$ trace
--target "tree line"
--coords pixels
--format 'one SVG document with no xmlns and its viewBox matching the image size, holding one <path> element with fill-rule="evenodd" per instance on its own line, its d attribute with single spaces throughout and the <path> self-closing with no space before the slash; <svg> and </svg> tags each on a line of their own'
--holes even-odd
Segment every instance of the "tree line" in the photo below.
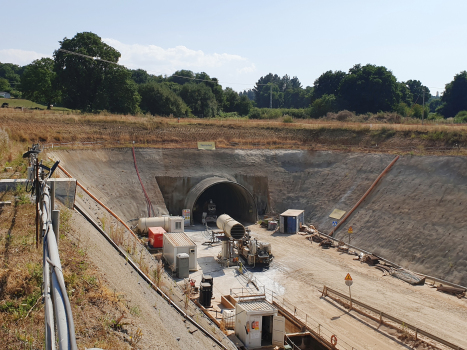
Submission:
<svg viewBox="0 0 467 350">
<path fill-rule="evenodd" d="M 23 67 L 8 63 L 0 64 L 0 91 L 8 91 L 15 97 L 22 97 L 49 106 L 56 104 L 72 109 L 87 112 L 106 111 L 125 114 L 148 113 L 155 115 L 182 117 L 210 117 L 228 115 L 262 117 L 261 109 L 272 107 L 292 116 L 319 118 L 330 112 L 348 110 L 359 114 L 383 112 L 395 112 L 402 116 L 418 118 L 426 117 L 447 118 L 458 116 L 459 112 L 467 111 L 467 71 L 459 72 L 447 86 L 441 97 L 431 95 L 430 90 L 418 80 L 399 82 L 390 70 L 383 66 L 357 64 L 347 71 L 327 71 L 317 78 L 312 86 L 303 87 L 298 78 L 286 75 L 282 77 L 271 73 L 260 78 L 252 89 L 238 93 L 229 87 L 223 88 L 217 79 L 204 72 L 196 73 L 189 70 L 178 70 L 170 76 L 154 75 L 141 69 L 131 70 L 118 64 L 121 55 L 117 50 L 103 42 L 95 33 L 82 32 L 70 39 L 66 38 L 59 42 L 60 48 L 54 52 L 53 58 L 43 58 Z"/>
</svg>

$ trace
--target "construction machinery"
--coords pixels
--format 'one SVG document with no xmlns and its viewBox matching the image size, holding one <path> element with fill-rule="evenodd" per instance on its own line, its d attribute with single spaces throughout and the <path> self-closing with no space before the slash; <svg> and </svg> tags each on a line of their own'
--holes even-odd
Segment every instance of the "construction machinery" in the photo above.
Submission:
<svg viewBox="0 0 467 350">
<path fill-rule="evenodd" d="M 207 205 L 207 211 L 202 213 L 202 222 L 203 224 L 207 224 L 211 222 L 216 223 L 217 219 L 216 211 L 217 211 L 216 205 L 211 199 Z"/>
<path fill-rule="evenodd" d="M 248 265 L 264 264 L 267 265 L 272 261 L 273 257 L 271 250 L 271 244 L 267 242 L 261 242 L 256 239 L 251 237 L 249 229 L 246 233 L 242 239 L 237 241 L 237 246 L 238 254 L 242 256 L 246 261 Z"/>
<path fill-rule="evenodd" d="M 238 262 L 237 256 L 242 256 L 248 265 L 264 264 L 268 265 L 272 260 L 273 256 L 271 253 L 271 244 L 266 242 L 261 242 L 256 239 L 251 237 L 251 231 L 243 226 L 243 225 L 226 214 L 218 216 L 217 223 L 218 228 L 224 232 L 224 237 L 222 240 L 222 247 L 221 258 L 233 263 L 236 258 Z"/>
</svg>

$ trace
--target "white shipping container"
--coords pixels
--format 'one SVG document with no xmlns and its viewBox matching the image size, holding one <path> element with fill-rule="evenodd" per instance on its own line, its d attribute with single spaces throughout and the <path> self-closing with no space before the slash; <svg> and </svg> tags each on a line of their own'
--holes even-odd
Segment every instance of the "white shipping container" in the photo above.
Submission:
<svg viewBox="0 0 467 350">
<path fill-rule="evenodd" d="M 184 253 L 189 255 L 189 271 L 197 271 L 197 248 L 195 243 L 183 232 L 178 232 L 176 233 L 165 233 L 163 239 L 163 255 L 166 260 L 169 264 L 175 271 L 176 267 L 176 258 L 177 254 Z"/>
</svg>

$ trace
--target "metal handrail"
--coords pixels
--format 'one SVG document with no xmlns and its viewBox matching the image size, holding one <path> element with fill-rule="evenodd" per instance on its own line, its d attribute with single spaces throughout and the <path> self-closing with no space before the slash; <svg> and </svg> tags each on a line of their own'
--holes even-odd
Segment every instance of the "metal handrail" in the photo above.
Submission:
<svg viewBox="0 0 467 350">
<path fill-rule="evenodd" d="M 43 180 L 40 185 L 40 200 L 41 204 L 39 210 L 42 230 L 43 248 L 43 271 L 44 283 L 43 290 L 45 302 L 46 338 L 46 350 L 55 349 L 55 337 L 54 330 L 56 321 L 56 325 L 58 336 L 59 350 L 71 349 L 69 350 L 77 350 L 75 331 L 70 302 L 66 290 L 58 249 L 56 238 L 53 228 L 52 221 L 52 214 L 49 189 L 51 188 L 47 184 L 47 180 Z"/>
<path fill-rule="evenodd" d="M 459 350 L 463 350 L 459 346 L 449 342 L 441 338 L 423 330 L 415 326 L 401 320 L 386 313 L 376 309 L 368 305 L 358 301 L 352 298 L 352 303 L 370 311 L 380 316 L 380 323 L 382 323 L 384 317 L 395 323 L 405 327 L 413 331 L 418 335 L 422 335 L 435 341 L 452 349 Z M 333 294 L 344 300 L 350 301 L 350 297 L 331 288 L 324 286 L 323 289 L 323 295 L 327 297 L 328 293 Z M 357 312 L 360 310 L 354 308 Z"/>
<path fill-rule="evenodd" d="M 44 304 L 45 313 L 45 350 L 55 350 L 57 342 L 59 350 L 77 350 L 75 330 L 71 307 L 65 285 L 59 254 L 57 241 L 52 222 L 52 203 L 50 186 L 46 183 L 52 175 L 58 164 L 58 162 L 50 169 L 37 160 L 37 155 L 41 151 L 39 145 L 35 145 L 22 156 L 29 159 L 30 171 L 28 181 L 33 184 L 30 188 L 33 196 L 35 193 L 36 199 L 36 247 L 39 240 L 38 234 L 40 230 L 43 249 L 43 275 L 42 296 Z M 44 170 L 49 170 L 46 174 Z"/>
</svg>

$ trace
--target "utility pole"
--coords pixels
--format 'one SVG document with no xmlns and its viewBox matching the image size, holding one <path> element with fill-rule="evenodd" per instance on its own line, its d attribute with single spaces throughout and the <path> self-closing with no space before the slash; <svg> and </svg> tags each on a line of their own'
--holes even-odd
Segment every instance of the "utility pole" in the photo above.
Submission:
<svg viewBox="0 0 467 350">
<path fill-rule="evenodd" d="M 270 85 L 270 109 L 272 109 L 272 82 Z"/>
<path fill-rule="evenodd" d="M 422 118 L 422 126 L 424 122 L 424 113 L 425 109 L 424 109 L 425 93 L 425 89 L 423 89 L 423 103 Z"/>
</svg>

